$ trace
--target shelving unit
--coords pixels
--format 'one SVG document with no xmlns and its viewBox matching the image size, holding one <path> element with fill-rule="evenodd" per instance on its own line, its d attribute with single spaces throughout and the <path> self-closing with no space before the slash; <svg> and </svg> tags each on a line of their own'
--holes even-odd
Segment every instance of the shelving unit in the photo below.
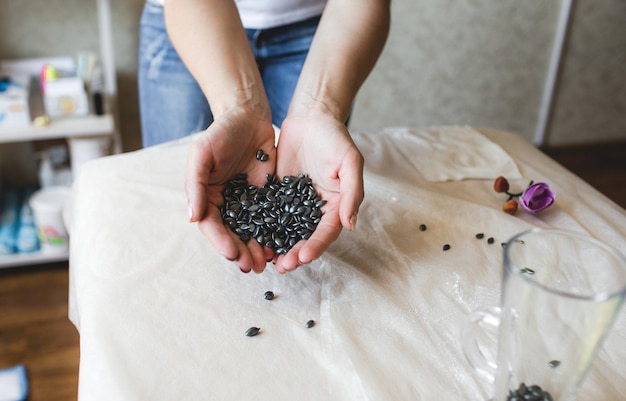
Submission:
<svg viewBox="0 0 626 401">
<path fill-rule="evenodd" d="M 100 116 L 92 115 L 59 119 L 52 120 L 48 126 L 42 127 L 31 126 L 4 128 L 0 128 L 0 143 L 10 143 L 81 137 L 111 136 L 113 145 L 112 149 L 115 154 L 121 152 L 121 141 L 117 127 L 117 111 L 116 100 L 117 90 L 115 78 L 115 68 L 110 6 L 110 0 L 96 0 L 97 4 L 100 51 L 99 59 L 104 77 L 104 92 L 107 109 L 107 114 Z M 67 260 L 69 256 L 67 252 L 53 253 L 35 252 L 33 253 L 20 253 L 8 255 L 0 255 L 0 269 L 5 268 L 56 262 Z"/>
<path fill-rule="evenodd" d="M 32 141 L 76 137 L 84 137 L 106 135 L 111 135 L 115 130 L 113 115 L 107 114 L 102 116 L 89 115 L 84 117 L 77 117 L 55 120 L 45 127 L 33 127 L 35 126 L 22 127 L 0 128 L 0 143 Z"/>
<path fill-rule="evenodd" d="M 40 252 L 28 253 L 21 253 L 10 255 L 0 255 L 0 269 L 3 268 L 27 266 L 48 263 L 67 261 L 69 256 L 67 252 L 51 253 L 45 253 L 38 251 Z"/>
</svg>

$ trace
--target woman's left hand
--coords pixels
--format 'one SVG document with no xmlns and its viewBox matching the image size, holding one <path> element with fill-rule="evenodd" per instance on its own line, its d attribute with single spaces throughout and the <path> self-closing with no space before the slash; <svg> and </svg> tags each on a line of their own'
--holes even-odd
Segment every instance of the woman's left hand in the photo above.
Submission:
<svg viewBox="0 0 626 401">
<path fill-rule="evenodd" d="M 321 112 L 310 112 L 305 114 L 293 113 L 287 116 L 282 125 L 277 151 L 277 175 L 281 177 L 303 173 L 308 175 L 321 198 L 328 201 L 322 209 L 323 215 L 315 231 L 308 240 L 300 240 L 287 254 L 275 256 L 274 261 L 278 272 L 283 273 L 293 270 L 300 265 L 307 264 L 320 257 L 323 253 L 339 236 L 342 229 L 354 230 L 358 209 L 364 197 L 363 180 L 363 157 L 352 140 L 344 123 L 335 119 L 332 115 Z"/>
</svg>

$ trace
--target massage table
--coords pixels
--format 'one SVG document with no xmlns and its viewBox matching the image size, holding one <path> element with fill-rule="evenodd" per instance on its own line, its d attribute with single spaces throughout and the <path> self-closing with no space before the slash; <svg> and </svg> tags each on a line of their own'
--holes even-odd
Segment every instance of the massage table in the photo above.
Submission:
<svg viewBox="0 0 626 401">
<path fill-rule="evenodd" d="M 472 310 L 499 304 L 503 243 L 515 234 L 533 227 L 554 227 L 586 233 L 624 250 L 626 235 L 626 211 L 514 133 L 463 126 L 422 127 L 394 127 L 375 132 L 354 132 L 353 139 L 365 157 L 365 199 L 360 208 L 356 230 L 343 232 L 321 258 L 290 273 L 279 275 L 270 262 L 263 274 L 245 274 L 218 254 L 194 224 L 188 223 L 186 199 L 183 188 L 188 149 L 195 136 L 138 151 L 101 158 L 85 164 L 75 182 L 68 221 L 70 228 L 70 318 L 80 333 L 79 401 L 114 400 L 334 400 L 488 400 L 492 387 L 467 364 L 461 345 L 463 328 Z M 579 400 L 626 400 L 626 316 L 621 310 L 581 388 Z M 557 196 L 554 205 L 539 213 L 507 214 L 500 209 L 507 196 L 493 191 L 493 180 L 505 175 L 513 190 L 523 190 L 531 181 L 548 183 Z M 251 327 L 260 327 L 260 333 L 252 338 L 243 334 Z M 274 300 L 263 299 L 265 291 L 274 291 Z"/>
</svg>

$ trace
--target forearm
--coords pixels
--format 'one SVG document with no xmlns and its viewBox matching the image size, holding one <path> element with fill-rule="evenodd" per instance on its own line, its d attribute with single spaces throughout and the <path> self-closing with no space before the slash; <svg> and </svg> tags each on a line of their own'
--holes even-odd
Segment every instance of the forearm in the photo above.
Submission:
<svg viewBox="0 0 626 401">
<path fill-rule="evenodd" d="M 347 119 L 354 99 L 359 89 L 373 68 L 383 48 L 388 34 L 390 22 L 390 0 L 357 0 L 352 2 L 344 0 L 329 0 L 321 20 L 295 91 L 290 112 L 305 112 L 318 109 L 330 113 L 341 121 Z"/>
<path fill-rule="evenodd" d="M 236 107 L 249 107 L 266 118 L 270 118 L 266 96 L 258 69 L 251 51 L 234 2 L 225 0 L 206 0 L 202 1 L 184 0 L 165 1 L 165 21 L 169 37 L 184 63 L 199 84 L 209 103 L 215 118 Z"/>
</svg>

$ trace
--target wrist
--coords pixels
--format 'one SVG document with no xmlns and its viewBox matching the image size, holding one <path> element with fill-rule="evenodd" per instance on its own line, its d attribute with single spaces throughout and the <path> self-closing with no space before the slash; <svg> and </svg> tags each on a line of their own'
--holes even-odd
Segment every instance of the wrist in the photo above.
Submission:
<svg viewBox="0 0 626 401">
<path fill-rule="evenodd" d="M 344 107 L 341 102 L 337 100 L 325 89 L 320 89 L 312 91 L 297 90 L 294 94 L 288 113 L 303 115 L 323 115 L 330 116 L 339 121 L 345 121 L 349 114 L 350 107 Z"/>
<path fill-rule="evenodd" d="M 253 83 L 235 86 L 219 91 L 207 91 L 215 96 L 207 96 L 208 101 L 215 119 L 217 119 L 236 110 L 244 112 L 260 120 L 266 120 L 271 122 L 271 113 L 268 101 L 262 86 Z"/>
</svg>

